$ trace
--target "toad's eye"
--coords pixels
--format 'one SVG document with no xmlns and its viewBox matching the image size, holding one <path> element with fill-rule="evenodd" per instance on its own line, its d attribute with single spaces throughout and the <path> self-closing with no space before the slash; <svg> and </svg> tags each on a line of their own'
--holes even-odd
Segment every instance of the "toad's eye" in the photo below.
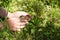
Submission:
<svg viewBox="0 0 60 40">
<path fill-rule="evenodd" d="M 20 16 L 20 19 L 23 19 L 24 17 L 25 16 Z"/>
<path fill-rule="evenodd" d="M 25 19 L 26 18 L 29 22 L 32 18 L 32 16 L 31 15 L 26 15 Z"/>
<path fill-rule="evenodd" d="M 27 16 L 25 16 L 25 19 L 28 21 L 30 21 L 30 18 Z"/>
<path fill-rule="evenodd" d="M 27 16 L 20 16 L 20 20 L 29 20 L 31 19 Z"/>
<path fill-rule="evenodd" d="M 24 16 L 20 16 L 20 19 L 21 21 L 25 19 Z"/>
<path fill-rule="evenodd" d="M 23 16 L 20 16 L 21 19 Z"/>
</svg>

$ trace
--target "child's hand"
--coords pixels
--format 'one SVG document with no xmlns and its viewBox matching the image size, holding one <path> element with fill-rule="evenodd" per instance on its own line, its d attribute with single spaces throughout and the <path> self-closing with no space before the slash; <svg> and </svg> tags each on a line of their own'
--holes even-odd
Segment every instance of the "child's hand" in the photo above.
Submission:
<svg viewBox="0 0 60 40">
<path fill-rule="evenodd" d="M 8 22 L 11 30 L 14 31 L 20 31 L 20 29 L 25 27 L 26 25 L 27 23 L 28 25 L 28 21 L 32 18 L 31 17 L 28 13 L 22 11 L 18 11 L 13 13 L 8 13 L 8 17 L 7 15 L 8 19 Z"/>
</svg>

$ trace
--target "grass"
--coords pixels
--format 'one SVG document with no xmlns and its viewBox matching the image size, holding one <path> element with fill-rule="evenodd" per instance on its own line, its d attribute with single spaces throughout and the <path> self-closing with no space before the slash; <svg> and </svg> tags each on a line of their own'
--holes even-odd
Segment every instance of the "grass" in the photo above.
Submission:
<svg viewBox="0 0 60 40">
<path fill-rule="evenodd" d="M 9 12 L 15 12 L 15 11 L 19 10 L 19 11 L 24 11 L 29 13 L 35 17 L 29 22 L 29 24 L 26 25 L 26 27 L 24 29 L 21 29 L 21 31 L 20 32 L 14 32 L 9 29 L 9 26 L 7 22 L 7 20 L 4 21 L 6 25 L 5 25 L 5 28 L 3 30 L 0 30 L 0 40 L 60 40 L 60 7 L 59 4 L 60 2 L 58 0 L 49 0 L 48 1 L 46 0 L 44 1 L 44 0 L 34 0 L 32 1 L 32 0 L 25 0 L 23 1 L 23 0 L 20 0 L 20 1 L 18 0 L 16 1 L 16 0 L 10 0 L 10 1 L 8 1 L 9 3 L 8 5 L 7 2 L 1 1 L 2 2 L 5 2 L 1 4 L 3 8 L 7 9 Z M 4 4 L 3 6 L 2 4 Z M 5 3 L 5 4 L 4 3 Z M 17 3 L 17 4 L 16 4 Z M 2 22 L 3 22 L 3 21 Z"/>
</svg>

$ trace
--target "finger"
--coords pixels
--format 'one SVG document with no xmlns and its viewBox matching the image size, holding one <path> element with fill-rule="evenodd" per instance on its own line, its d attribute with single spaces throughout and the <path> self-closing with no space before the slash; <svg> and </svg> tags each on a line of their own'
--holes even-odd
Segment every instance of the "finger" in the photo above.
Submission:
<svg viewBox="0 0 60 40">
<path fill-rule="evenodd" d="M 13 14 L 9 12 L 8 13 L 7 17 L 10 18 L 14 17 L 13 16 Z"/>
<path fill-rule="evenodd" d="M 13 13 L 15 17 L 19 18 L 21 16 L 25 16 L 29 14 L 27 13 L 22 11 L 18 11 Z"/>
</svg>

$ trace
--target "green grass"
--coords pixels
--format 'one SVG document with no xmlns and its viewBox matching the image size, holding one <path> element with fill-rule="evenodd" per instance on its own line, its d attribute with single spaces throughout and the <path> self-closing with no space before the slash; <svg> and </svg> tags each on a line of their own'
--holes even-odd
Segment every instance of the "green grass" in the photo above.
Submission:
<svg viewBox="0 0 60 40">
<path fill-rule="evenodd" d="M 29 23 L 29 25 L 28 23 L 24 29 L 20 29 L 22 30 L 19 32 L 14 32 L 9 29 L 9 26 L 6 19 L 4 22 L 5 22 L 5 28 L 2 30 L 0 30 L 0 40 L 60 40 L 60 4 L 59 6 L 60 1 L 58 0 L 44 0 L 46 1 L 42 0 L 23 0 L 25 1 L 21 0 L 16 0 L 18 1 L 14 0 L 9 0 L 11 1 L 7 0 L 9 1 L 1 1 L 1 3 L 0 3 L 2 6 L 2 7 L 6 9 L 10 12 L 14 12 L 18 10 L 20 11 L 24 11 L 30 13 L 33 17 L 33 18 Z M 2 20 L 1 22 L 3 22 Z"/>
</svg>

